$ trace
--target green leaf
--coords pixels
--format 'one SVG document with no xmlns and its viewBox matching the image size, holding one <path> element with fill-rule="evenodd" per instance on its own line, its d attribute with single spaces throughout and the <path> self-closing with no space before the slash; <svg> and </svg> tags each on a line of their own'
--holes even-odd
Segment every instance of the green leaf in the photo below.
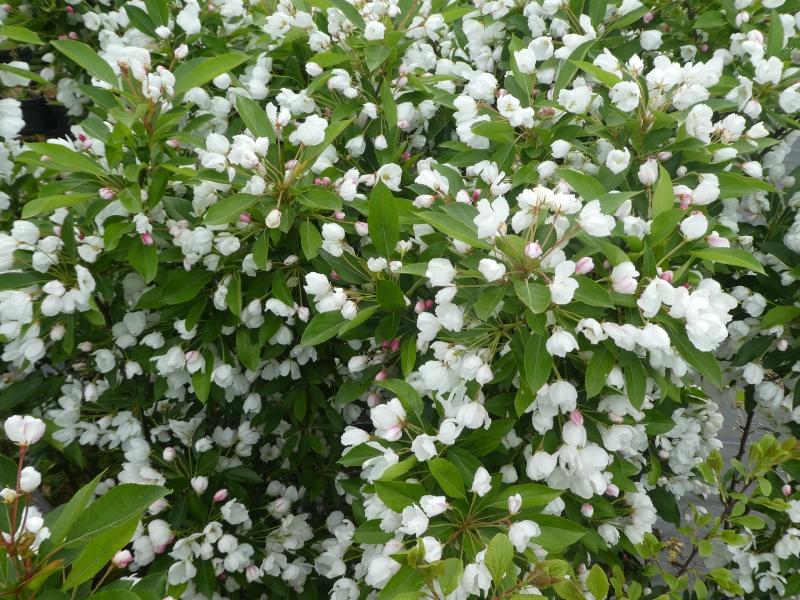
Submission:
<svg viewBox="0 0 800 600">
<path fill-rule="evenodd" d="M 576 281 L 578 281 L 579 285 L 575 292 L 574 299 L 587 305 L 605 308 L 614 308 L 614 303 L 608 291 L 595 281 L 584 276 L 575 276 Z"/>
<path fill-rule="evenodd" d="M 44 43 L 43 41 L 37 33 L 24 27 L 11 25 L 7 25 L 3 26 L 0 26 L 0 37 L 5 37 L 11 40 L 29 44 L 39 45 Z"/>
<path fill-rule="evenodd" d="M 502 533 L 498 533 L 491 539 L 484 557 L 484 563 L 490 573 L 495 584 L 499 584 L 512 564 L 514 553 L 514 548 L 510 540 L 506 534 Z"/>
<path fill-rule="evenodd" d="M 406 410 L 418 416 L 422 415 L 424 408 L 424 404 L 419 392 L 409 384 L 404 381 L 397 379 L 389 379 L 375 382 L 378 386 L 388 390 L 395 394 Z"/>
<path fill-rule="evenodd" d="M 221 74 L 229 72 L 247 60 L 250 56 L 240 53 L 230 53 L 209 57 L 201 57 L 193 59 L 182 64 L 174 71 L 176 82 L 174 88 L 175 95 L 181 94 L 195 87 L 200 87 Z"/>
<path fill-rule="evenodd" d="M 52 41 L 52 45 L 60 52 L 76 63 L 89 73 L 98 79 L 110 84 L 114 87 L 118 86 L 117 76 L 112 67 L 89 46 L 79 41 L 65 39 Z"/>
<path fill-rule="evenodd" d="M 647 374 L 640 358 L 630 352 L 623 352 L 620 358 L 623 368 L 626 394 L 631 404 L 635 409 L 639 410 L 644 402 L 646 387 L 646 380 Z"/>
<path fill-rule="evenodd" d="M 596 79 L 608 87 L 612 87 L 621 81 L 615 74 L 608 72 L 591 63 L 583 61 L 570 61 L 582 70 Z"/>
<path fill-rule="evenodd" d="M 14 67 L 4 63 L 0 63 L 0 71 L 4 71 L 46 86 L 51 84 L 39 75 L 29 70 L 17 67 Z"/>
<path fill-rule="evenodd" d="M 608 579 L 604 571 L 600 565 L 596 564 L 591 569 L 586 580 L 586 584 L 589 590 L 592 594 L 595 600 L 603 600 L 608 596 L 609 588 L 609 584 Z"/>
<path fill-rule="evenodd" d="M 445 596 L 449 595 L 458 588 L 463 571 L 463 562 L 458 558 L 449 558 L 442 561 L 444 572 L 438 579 Z"/>
<path fill-rule="evenodd" d="M 340 196 L 326 189 L 319 187 L 314 187 L 303 192 L 296 198 L 303 206 L 312 210 L 328 212 L 333 212 L 341 209 L 342 203 Z"/>
<path fill-rule="evenodd" d="M 514 289 L 518 298 L 533 312 L 537 314 L 545 312 L 550 305 L 551 299 L 549 288 L 541 284 L 535 283 L 528 281 L 514 281 Z"/>
<path fill-rule="evenodd" d="M 534 333 L 529 338 L 525 346 L 524 357 L 524 377 L 531 392 L 535 395 L 538 390 L 548 381 L 553 365 L 553 357 L 546 349 L 546 341 L 545 337 Z"/>
<path fill-rule="evenodd" d="M 587 366 L 585 377 L 585 387 L 587 399 L 596 396 L 605 386 L 607 378 L 615 363 L 615 355 L 604 346 L 600 346 L 594 352 Z"/>
<path fill-rule="evenodd" d="M 44 274 L 29 272 L 8 272 L 4 273 L 0 273 L 0 291 L 22 289 L 30 286 L 42 284 L 48 282 L 52 278 Z"/>
<path fill-rule="evenodd" d="M 406 308 L 405 298 L 401 289 L 395 282 L 388 280 L 382 279 L 377 282 L 376 291 L 378 304 L 385 309 L 391 311 L 404 311 Z"/>
<path fill-rule="evenodd" d="M 67 537 L 68 544 L 73 547 L 79 543 L 85 543 L 88 539 L 125 523 L 134 516 L 140 518 L 145 509 L 156 501 L 169 493 L 167 489 L 159 486 L 131 484 L 121 484 L 112 488 L 87 508 L 78 518 L 68 532 Z"/>
<path fill-rule="evenodd" d="M 255 137 L 266 137 L 273 141 L 275 140 L 274 131 L 267 117 L 265 109 L 261 107 L 258 102 L 244 96 L 238 95 L 236 101 L 237 109 L 245 125 Z"/>
<path fill-rule="evenodd" d="M 430 469 L 431 473 L 447 496 L 454 498 L 465 498 L 465 487 L 464 482 L 457 468 L 445 458 L 434 458 L 427 462 Z"/>
<path fill-rule="evenodd" d="M 424 583 L 424 578 L 421 572 L 408 565 L 403 565 L 397 573 L 388 581 L 386 585 L 378 594 L 377 600 L 414 600 L 419 598 L 419 589 Z"/>
<path fill-rule="evenodd" d="M 158 271 L 158 252 L 154 244 L 148 245 L 143 244 L 140 239 L 135 239 L 131 245 L 128 253 L 127 258 L 132 267 L 138 272 L 147 283 L 151 282 L 155 277 Z"/>
<path fill-rule="evenodd" d="M 63 589 L 69 590 L 93 578 L 113 557 L 116 552 L 130 542 L 140 519 L 140 514 L 135 514 L 122 523 L 93 536 L 82 548 L 80 553 L 72 563 L 69 574 L 63 585 Z"/>
<path fill-rule="evenodd" d="M 535 542 L 551 552 L 560 552 L 566 548 L 582 539 L 586 534 L 588 530 L 568 519 L 551 515 L 542 514 L 533 516 L 532 519 L 539 524 L 542 533 L 534 539 Z"/>
<path fill-rule="evenodd" d="M 96 198 L 97 194 L 85 193 L 75 193 L 71 194 L 63 194 L 41 197 L 36 198 L 28 202 L 23 206 L 21 215 L 23 219 L 28 219 L 43 214 L 49 214 L 62 207 L 72 206 L 83 203 L 92 198 Z"/>
<path fill-rule="evenodd" d="M 542 484 L 530 483 L 525 484 L 513 485 L 501 490 L 498 494 L 499 498 L 491 504 L 492 507 L 508 510 L 508 497 L 519 494 L 522 499 L 522 503 L 521 510 L 536 508 L 540 508 L 548 504 L 562 494 L 562 490 L 556 490 Z"/>
<path fill-rule="evenodd" d="M 431 210 L 424 210 L 417 213 L 417 216 L 437 230 L 452 238 L 478 248 L 491 249 L 490 245 L 484 241 L 477 238 L 477 231 L 471 219 L 467 222 L 460 218 L 454 213 L 439 212 Z M 463 204 L 459 204 L 458 206 L 464 207 L 477 213 L 473 207 Z M 455 207 L 457 204 L 452 204 L 447 207 Z"/>
<path fill-rule="evenodd" d="M 770 24 L 766 47 L 767 56 L 772 56 L 779 57 L 784 47 L 784 28 L 778 11 L 773 9 L 770 18 Z"/>
<path fill-rule="evenodd" d="M 137 29 L 153 39 L 159 39 L 158 35 L 155 31 L 156 27 L 157 27 L 150 17 L 145 11 L 138 7 L 127 3 L 124 8 L 131 24 Z"/>
<path fill-rule="evenodd" d="M 47 547 L 52 547 L 61 543 L 65 538 L 70 528 L 76 520 L 83 512 L 92 500 L 94 491 L 99 482 L 104 475 L 102 473 L 79 489 L 67 503 L 57 508 L 57 510 L 50 513 L 45 518 L 45 524 L 50 530 L 50 536 L 46 541 Z"/>
<path fill-rule="evenodd" d="M 672 182 L 669 174 L 663 166 L 659 165 L 659 177 L 653 192 L 652 201 L 652 218 L 655 219 L 660 214 L 673 208 L 675 199 Z"/>
<path fill-rule="evenodd" d="M 605 195 L 606 191 L 601 182 L 592 176 L 566 168 L 559 168 L 558 175 L 563 179 L 587 202 Z"/>
<path fill-rule="evenodd" d="M 224 197 L 209 207 L 203 218 L 204 223 L 211 225 L 219 225 L 231 222 L 237 220 L 241 214 L 247 212 L 248 209 L 261 198 L 252 194 L 238 193 L 230 196 Z"/>
<path fill-rule="evenodd" d="M 322 237 L 316 225 L 307 220 L 300 224 L 299 230 L 300 236 L 301 246 L 304 256 L 308 259 L 314 259 L 318 254 L 323 242 Z"/>
<path fill-rule="evenodd" d="M 106 172 L 102 168 L 97 161 L 85 154 L 84 155 L 62 145 L 53 143 L 40 142 L 38 143 L 28 143 L 27 147 L 42 156 L 48 156 L 48 168 L 53 168 L 71 172 L 80 172 L 102 177 L 106 176 Z"/>
<path fill-rule="evenodd" d="M 776 306 L 768 311 L 761 320 L 760 325 L 760 329 L 767 329 L 790 322 L 800 316 L 800 307 L 790 305 L 786 306 Z"/>
<path fill-rule="evenodd" d="M 400 351 L 401 365 L 401 371 L 406 378 L 413 370 L 415 366 L 417 354 L 416 348 L 417 336 L 415 335 L 408 335 L 403 338 Z"/>
<path fill-rule="evenodd" d="M 378 480 L 374 484 L 376 494 L 387 507 L 397 512 L 401 512 L 406 507 L 418 502 L 422 496 L 426 494 L 426 490 L 419 483 L 414 483 L 395 481 L 382 481 Z"/>
<path fill-rule="evenodd" d="M 590 40 L 585 42 L 573 50 L 568 59 L 561 62 L 556 78 L 553 97 L 557 98 L 558 92 L 568 86 L 577 72 L 578 68 L 574 61 L 581 61 L 587 54 L 595 40 Z"/>
<path fill-rule="evenodd" d="M 694 252 L 694 256 L 701 259 L 745 268 L 758 273 L 764 274 L 764 269 L 760 262 L 750 253 L 744 250 L 735 248 L 706 248 Z"/>
<path fill-rule="evenodd" d="M 472 131 L 476 134 L 487 138 L 493 141 L 503 143 L 509 143 L 514 141 L 515 135 L 514 129 L 508 121 L 480 121 L 472 126 Z"/>
<path fill-rule="evenodd" d="M 375 247 L 381 256 L 388 257 L 394 255 L 396 245 L 399 239 L 400 227 L 396 201 L 391 192 L 383 183 L 379 182 L 374 186 L 369 199 L 369 213 L 368 224 L 369 234 Z"/>
<path fill-rule="evenodd" d="M 309 347 L 314 346 L 328 340 L 337 335 L 342 325 L 345 321 L 339 311 L 329 311 L 331 312 L 320 313 L 313 317 L 304 331 L 299 345 Z"/>
</svg>

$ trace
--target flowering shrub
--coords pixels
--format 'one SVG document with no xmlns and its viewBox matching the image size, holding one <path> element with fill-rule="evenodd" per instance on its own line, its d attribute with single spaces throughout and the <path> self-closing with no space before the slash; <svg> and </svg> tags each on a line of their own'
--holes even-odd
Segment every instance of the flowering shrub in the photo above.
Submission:
<svg viewBox="0 0 800 600">
<path fill-rule="evenodd" d="M 274 2 L 134 0 L 100 5 L 69 4 L 65 21 L 46 21 L 27 4 L 0 13 L 6 46 L 32 46 L 31 59 L 0 64 L 6 86 L 48 89 L 74 119 L 67 138 L 19 137 L 25 122 L 17 96 L 1 100 L 0 327 L 4 376 L 0 404 L 8 415 L 5 434 L 22 449 L 3 474 L 2 592 L 11 597 L 439 599 L 494 598 L 773 598 L 800 595 L 800 388 L 797 384 L 800 359 L 800 184 L 785 166 L 800 112 L 800 3 L 789 0 L 701 2 L 575 1 L 512 2 L 295 0 Z M 737 448 L 722 451 L 725 405 L 743 413 Z M 69 509 L 37 509 L 51 500 L 89 509 L 68 526 Z"/>
</svg>

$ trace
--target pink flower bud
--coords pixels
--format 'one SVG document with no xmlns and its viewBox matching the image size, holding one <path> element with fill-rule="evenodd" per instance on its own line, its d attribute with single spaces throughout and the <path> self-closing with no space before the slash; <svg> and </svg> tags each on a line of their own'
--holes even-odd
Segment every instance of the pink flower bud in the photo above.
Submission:
<svg viewBox="0 0 800 600">
<path fill-rule="evenodd" d="M 333 280 L 337 281 L 341 279 L 337 272 L 332 270 L 330 273 L 330 278 Z"/>
<path fill-rule="evenodd" d="M 227 489 L 223 488 L 215 492 L 213 496 L 213 501 L 216 503 L 222 502 L 228 497 L 228 493 Z"/>
<path fill-rule="evenodd" d="M 322 179 L 322 185 L 326 186 L 330 186 L 331 182 L 331 181 L 330 177 L 326 176 L 325 175 Z"/>
<path fill-rule="evenodd" d="M 390 348 L 393 352 L 398 352 L 401 346 L 401 343 L 399 338 L 395 338 L 391 341 Z"/>
<path fill-rule="evenodd" d="M 425 312 L 426 308 L 426 301 L 421 299 L 416 302 L 414 309 L 415 313 L 418 314 Z"/>
<path fill-rule="evenodd" d="M 67 5 L 65 9 L 67 13 L 71 14 L 74 13 L 74 7 L 70 5 Z"/>
<path fill-rule="evenodd" d="M 340 221 L 344 220 L 346 216 L 344 212 L 342 211 L 334 211 L 333 215 L 335 219 Z"/>
<path fill-rule="evenodd" d="M 142 243 L 146 246 L 150 246 L 153 245 L 154 241 L 153 237 L 149 232 L 145 232 L 140 234 L 140 238 Z"/>
<path fill-rule="evenodd" d="M 666 271 L 663 271 L 663 272 L 659 274 L 659 278 L 669 283 L 672 283 L 673 279 L 673 272 L 670 270 Z"/>
<path fill-rule="evenodd" d="M 172 139 L 167 140 L 166 143 L 171 148 L 175 149 L 179 148 L 180 144 L 180 142 L 176 139 L 172 138 Z"/>
<path fill-rule="evenodd" d="M 298 160 L 292 159 L 285 163 L 285 170 L 290 171 L 294 169 L 298 164 Z"/>
<path fill-rule="evenodd" d="M 175 459 L 176 455 L 176 450 L 172 447 L 165 447 L 162 453 L 163 460 L 167 462 L 171 462 Z"/>
<path fill-rule="evenodd" d="M 653 12 L 652 11 L 648 11 L 643 15 L 642 19 L 645 24 L 649 24 L 653 20 L 655 16 Z"/>
<path fill-rule="evenodd" d="M 791 495 L 793 491 L 791 485 L 787 484 L 785 484 L 782 488 L 782 494 L 786 497 L 790 496 Z"/>
<path fill-rule="evenodd" d="M 432 299 L 426 299 L 425 302 L 425 306 L 426 310 L 431 310 L 435 305 L 435 301 Z"/>
<path fill-rule="evenodd" d="M 581 507 L 581 513 L 582 513 L 584 517 L 589 518 L 593 517 L 594 509 L 591 503 L 584 503 Z"/>
<path fill-rule="evenodd" d="M 608 485 L 605 494 L 611 497 L 618 497 L 619 495 L 620 490 L 619 489 L 614 483 Z"/>
<path fill-rule="evenodd" d="M 365 236 L 369 234 L 368 224 L 365 222 L 358 221 L 354 223 L 355 232 L 360 236 Z"/>
<path fill-rule="evenodd" d="M 113 566 L 120 569 L 124 569 L 133 561 L 133 557 L 130 551 L 126 550 L 121 550 L 116 552 L 111 561 Z"/>
<path fill-rule="evenodd" d="M 782 340 L 779 340 L 776 346 L 778 350 L 782 352 L 787 350 L 788 348 L 788 341 L 784 339 L 780 339 Z"/>
<path fill-rule="evenodd" d="M 555 115 L 555 108 L 551 107 L 547 106 L 549 107 L 544 107 L 539 110 L 539 116 L 544 118 L 551 117 Z"/>
<path fill-rule="evenodd" d="M 315 185 L 322 185 L 322 179 L 319 177 L 315 177 L 314 182 Z"/>
<path fill-rule="evenodd" d="M 589 273 L 594 270 L 594 265 L 593 261 L 591 257 L 583 257 L 577 261 L 575 269 L 575 273 L 579 275 L 584 275 Z"/>
<path fill-rule="evenodd" d="M 375 381 L 383 381 L 387 379 L 388 379 L 388 372 L 384 369 L 383 369 L 377 373 L 375 377 Z"/>
<path fill-rule="evenodd" d="M 472 194 L 472 197 L 473 201 L 477 202 L 480 198 L 481 196 L 481 192 L 479 189 L 475 189 Z"/>
<path fill-rule="evenodd" d="M 524 251 L 525 255 L 529 258 L 533 259 L 537 258 L 541 256 L 543 252 L 541 246 L 536 240 L 525 245 Z"/>
<path fill-rule="evenodd" d="M 402 159 L 405 161 L 407 161 L 411 159 L 411 154 L 409 151 L 405 151 L 402 155 Z"/>
<path fill-rule="evenodd" d="M 239 220 L 244 223 L 250 223 L 252 219 L 251 215 L 248 213 L 241 213 L 239 217 Z"/>
<path fill-rule="evenodd" d="M 116 191 L 108 187 L 104 187 L 99 189 L 98 193 L 103 200 L 109 201 L 114 199 L 116 195 Z"/>
<path fill-rule="evenodd" d="M 68 35 L 69 39 L 73 40 L 77 40 L 78 38 L 78 36 L 76 32 L 72 31 L 68 33 Z"/>
<path fill-rule="evenodd" d="M 374 392 L 370 392 L 367 396 L 366 400 L 368 407 L 373 408 L 381 403 L 380 396 Z"/>
<path fill-rule="evenodd" d="M 584 421 L 582 414 L 579 410 L 575 410 L 570 413 L 570 420 L 574 425 L 578 426 L 582 426 Z"/>
</svg>

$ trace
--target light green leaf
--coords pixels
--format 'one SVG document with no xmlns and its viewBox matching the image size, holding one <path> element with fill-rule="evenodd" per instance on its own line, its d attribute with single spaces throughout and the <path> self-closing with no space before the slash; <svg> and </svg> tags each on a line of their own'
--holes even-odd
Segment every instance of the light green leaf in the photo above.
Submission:
<svg viewBox="0 0 800 600">
<path fill-rule="evenodd" d="M 372 190 L 369 200 L 369 211 L 368 225 L 369 233 L 375 247 L 381 256 L 389 257 L 394 254 L 400 231 L 399 217 L 396 205 L 396 201 L 391 192 L 383 183 L 379 182 Z"/>
<path fill-rule="evenodd" d="M 577 301 L 582 302 L 588 305 L 604 308 L 614 308 L 614 303 L 608 291 L 599 284 L 593 280 L 583 276 L 575 276 L 580 286 L 576 289 L 574 297 Z"/>
<path fill-rule="evenodd" d="M 242 193 L 238 193 L 220 199 L 209 207 L 203 218 L 204 222 L 209 225 L 218 225 L 227 223 L 237 220 L 241 214 L 247 212 L 247 209 L 258 201 L 260 197 L 250 194 Z"/>
<path fill-rule="evenodd" d="M 114 487 L 89 506 L 77 519 L 68 532 L 67 541 L 70 546 L 74 547 L 99 534 L 125 523 L 134 516 L 140 517 L 144 510 L 156 501 L 168 494 L 170 490 L 159 486 L 131 484 L 121 484 Z"/>
<path fill-rule="evenodd" d="M 195 87 L 199 87 L 207 83 L 216 77 L 232 70 L 247 60 L 250 56 L 240 53 L 230 53 L 209 57 L 201 57 L 193 59 L 182 64 L 174 72 L 176 82 L 174 89 L 175 96 L 181 94 Z"/>
<path fill-rule="evenodd" d="M 609 588 L 609 584 L 608 579 L 604 571 L 600 565 L 594 564 L 587 577 L 586 583 L 589 590 L 596 600 L 603 600 L 608 596 Z"/>
<path fill-rule="evenodd" d="M 52 45 L 60 52 L 76 63 L 92 75 L 97 78 L 116 87 L 118 86 L 117 76 L 112 67 L 89 46 L 79 41 L 66 39 L 53 41 Z"/>
<path fill-rule="evenodd" d="M 545 312 L 550 305 L 551 299 L 551 295 L 549 289 L 544 285 L 528 281 L 514 281 L 514 289 L 518 298 L 533 312 L 537 314 Z"/>
<path fill-rule="evenodd" d="M 605 386 L 606 380 L 614 365 L 615 361 L 615 357 L 605 346 L 600 346 L 594 352 L 588 364 L 585 375 L 585 387 L 587 399 L 596 396 Z"/>
<path fill-rule="evenodd" d="M 653 192 L 652 201 L 652 218 L 655 219 L 658 215 L 671 209 L 674 205 L 675 198 L 671 179 L 669 174 L 663 166 L 659 165 L 659 177 Z"/>
<path fill-rule="evenodd" d="M 526 344 L 524 354 L 524 376 L 530 390 L 534 395 L 549 379 L 553 364 L 553 357 L 546 349 L 546 341 L 545 337 L 534 333 L 529 338 Z"/>
<path fill-rule="evenodd" d="M 596 79 L 608 87 L 612 87 L 622 80 L 614 74 L 606 71 L 589 62 L 581 61 L 575 61 L 571 60 L 571 62 L 577 66 L 582 70 Z"/>
<path fill-rule="evenodd" d="M 37 33 L 24 27 L 11 25 L 7 25 L 3 26 L 0 26 L 0 37 L 5 37 L 11 40 L 29 44 L 39 45 L 44 43 L 43 41 Z"/>
<path fill-rule="evenodd" d="M 506 534 L 502 533 L 498 533 L 491 539 L 484 557 L 484 563 L 489 571 L 495 584 L 499 584 L 512 564 L 514 553 L 514 548 L 510 540 Z"/>
<path fill-rule="evenodd" d="M 255 100 L 239 95 L 236 100 L 237 109 L 245 125 L 255 137 L 266 137 L 275 142 L 275 137 L 273 129 L 267 117 L 265 109 Z"/>
<path fill-rule="evenodd" d="M 451 498 L 465 498 L 465 487 L 464 482 L 457 468 L 445 458 L 435 458 L 428 461 L 427 463 L 433 476 L 439 484 L 443 491 Z"/>
<path fill-rule="evenodd" d="M 706 248 L 694 252 L 694 256 L 703 260 L 708 260 L 714 262 L 719 262 L 728 265 L 742 267 L 758 273 L 764 274 L 764 269 L 760 262 L 750 253 L 744 250 L 736 248 Z"/>
<path fill-rule="evenodd" d="M 337 335 L 345 320 L 338 310 L 318 314 L 312 318 L 303 333 L 300 343 L 303 346 L 310 347 L 321 343 Z"/>
<path fill-rule="evenodd" d="M 420 484 L 407 482 L 393 481 L 379 481 L 374 482 L 375 491 L 378 496 L 387 507 L 397 512 L 401 512 L 406 507 L 418 502 L 422 496 L 427 493 L 425 489 Z"/>
<path fill-rule="evenodd" d="M 102 177 L 107 175 L 98 162 L 86 155 L 75 151 L 60 144 L 41 142 L 36 143 L 29 143 L 27 147 L 43 157 L 48 156 L 48 168 L 58 169 L 70 172 L 80 172 Z"/>
<path fill-rule="evenodd" d="M 75 560 L 70 564 L 71 568 L 66 580 L 63 585 L 63 589 L 69 590 L 93 578 L 113 557 L 116 552 L 130 542 L 141 517 L 139 514 L 135 514 L 126 521 L 93 536 L 82 548 Z"/>
<path fill-rule="evenodd" d="M 24 220 L 33 217 L 43 214 L 50 214 L 59 208 L 78 205 L 87 201 L 93 198 L 97 198 L 97 194 L 87 193 L 75 193 L 71 194 L 63 194 L 41 197 L 36 198 L 28 202 L 23 206 L 21 215 Z"/>
</svg>

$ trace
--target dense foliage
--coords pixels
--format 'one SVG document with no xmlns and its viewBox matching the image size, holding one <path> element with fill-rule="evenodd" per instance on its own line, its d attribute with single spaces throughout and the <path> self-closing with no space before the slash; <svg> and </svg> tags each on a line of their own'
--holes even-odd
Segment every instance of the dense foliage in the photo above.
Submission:
<svg viewBox="0 0 800 600">
<path fill-rule="evenodd" d="M 488 0 L 263 0 L 118 0 L 57 2 L 19 1 L 0 10 L 0 326 L 5 459 L 0 460 L 0 596 L 15 598 L 155 598 L 512 599 L 774 598 L 800 595 L 800 282 L 800 184 L 785 159 L 800 134 L 800 1 Z M 33 128 L 32 117 L 45 108 L 71 120 L 68 134 Z M 723 452 L 722 429 L 741 431 L 739 447 Z M 741 413 L 741 423 L 724 423 L 723 405 Z"/>
</svg>

